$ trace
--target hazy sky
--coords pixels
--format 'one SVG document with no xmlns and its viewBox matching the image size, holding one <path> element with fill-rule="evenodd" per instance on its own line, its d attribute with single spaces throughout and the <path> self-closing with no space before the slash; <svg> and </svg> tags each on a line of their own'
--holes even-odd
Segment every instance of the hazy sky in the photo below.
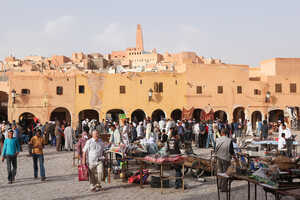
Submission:
<svg viewBox="0 0 300 200">
<path fill-rule="evenodd" d="M 19 57 L 30 55 L 37 55 L 50 56 L 55 54 L 71 56 L 72 52 L 98 52 L 105 54 L 113 50 L 121 50 L 131 46 L 135 46 L 135 38 L 136 24 L 141 23 L 144 34 L 144 44 L 146 51 L 155 48 L 161 53 L 168 52 L 194 51 L 203 56 L 208 57 L 221 58 L 225 63 L 258 65 L 261 60 L 277 57 L 300 57 L 300 0 L 253 0 L 249 1 L 241 0 L 184 0 L 97 0 L 53 0 L 49 1 L 41 0 L 0 0 L 0 60 L 10 54 Z"/>
</svg>

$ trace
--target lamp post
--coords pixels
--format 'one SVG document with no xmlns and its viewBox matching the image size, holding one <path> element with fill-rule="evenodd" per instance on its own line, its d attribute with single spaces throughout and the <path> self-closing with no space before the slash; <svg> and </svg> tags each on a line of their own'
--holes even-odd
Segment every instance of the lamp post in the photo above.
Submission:
<svg viewBox="0 0 300 200">
<path fill-rule="evenodd" d="M 267 90 L 265 101 L 266 103 L 270 103 L 270 101 L 271 93 L 268 91 Z"/>
<path fill-rule="evenodd" d="M 150 102 L 152 100 L 153 92 L 152 88 L 150 88 L 148 92 L 148 101 Z"/>
<path fill-rule="evenodd" d="M 14 88 L 11 92 L 11 96 L 13 101 L 12 102 L 14 105 L 16 102 L 16 95 L 17 97 L 16 91 Z"/>
</svg>

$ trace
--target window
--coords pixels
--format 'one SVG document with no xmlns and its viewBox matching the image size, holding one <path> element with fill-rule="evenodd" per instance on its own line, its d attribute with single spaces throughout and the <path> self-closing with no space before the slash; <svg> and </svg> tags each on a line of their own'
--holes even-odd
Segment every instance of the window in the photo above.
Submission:
<svg viewBox="0 0 300 200">
<path fill-rule="evenodd" d="M 217 90 L 218 94 L 223 94 L 223 86 L 218 86 Z"/>
<path fill-rule="evenodd" d="M 159 93 L 162 93 L 163 91 L 163 83 L 161 81 L 159 84 Z"/>
<path fill-rule="evenodd" d="M 161 82 L 157 83 L 159 82 L 155 82 L 154 85 L 154 92 L 158 93 L 162 93 L 163 91 L 163 83 Z"/>
<path fill-rule="evenodd" d="M 28 89 L 22 89 L 21 92 L 22 95 L 26 95 L 30 94 L 30 90 Z"/>
<path fill-rule="evenodd" d="M 176 86 L 178 83 L 178 81 L 176 79 L 175 82 Z"/>
<path fill-rule="evenodd" d="M 63 87 L 61 86 L 57 86 L 56 91 L 57 96 L 58 95 L 62 95 L 63 93 Z"/>
<path fill-rule="evenodd" d="M 276 85 L 275 83 L 275 92 L 277 93 L 281 93 L 282 91 L 282 87 L 281 83 L 277 83 Z"/>
<path fill-rule="evenodd" d="M 196 93 L 198 94 L 202 94 L 202 86 L 197 86 L 196 89 Z"/>
<path fill-rule="evenodd" d="M 142 82 L 144 81 L 140 80 L 140 84 L 144 83 Z"/>
<path fill-rule="evenodd" d="M 254 95 L 261 95 L 261 90 L 257 89 L 254 89 Z"/>
<path fill-rule="evenodd" d="M 159 91 L 159 85 L 156 81 L 154 84 L 154 92 L 158 93 Z"/>
<path fill-rule="evenodd" d="M 120 94 L 125 94 L 126 92 L 126 87 L 124 86 L 120 86 Z"/>
<path fill-rule="evenodd" d="M 79 93 L 81 94 L 85 93 L 85 86 L 83 85 L 79 85 Z"/>
<path fill-rule="evenodd" d="M 238 94 L 242 94 L 242 86 L 237 86 L 237 92 Z"/>
<path fill-rule="evenodd" d="M 296 83 L 290 83 L 290 93 L 296 93 L 297 91 Z"/>
</svg>

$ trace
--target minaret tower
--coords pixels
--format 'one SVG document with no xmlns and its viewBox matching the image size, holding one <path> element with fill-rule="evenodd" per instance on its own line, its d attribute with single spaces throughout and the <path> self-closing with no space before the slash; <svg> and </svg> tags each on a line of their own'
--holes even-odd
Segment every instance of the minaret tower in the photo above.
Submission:
<svg viewBox="0 0 300 200">
<path fill-rule="evenodd" d="M 140 24 L 137 25 L 136 38 L 136 49 L 142 51 L 144 50 L 143 39 L 142 29 Z"/>
</svg>

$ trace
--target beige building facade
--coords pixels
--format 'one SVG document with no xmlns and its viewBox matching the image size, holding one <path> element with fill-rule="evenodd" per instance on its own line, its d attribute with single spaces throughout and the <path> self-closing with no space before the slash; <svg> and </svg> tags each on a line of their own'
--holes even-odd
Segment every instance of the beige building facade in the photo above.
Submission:
<svg viewBox="0 0 300 200">
<path fill-rule="evenodd" d="M 86 118 L 101 120 L 107 118 L 116 120 L 121 113 L 134 120 L 141 120 L 145 117 L 151 117 L 157 121 L 162 117 L 166 118 L 181 119 L 183 109 L 194 109 L 192 118 L 199 119 L 203 111 L 208 112 L 212 109 L 215 114 L 215 119 L 234 121 L 241 119 L 247 119 L 252 121 L 254 128 L 256 121 L 265 119 L 272 121 L 283 120 L 286 116 L 291 120 L 300 119 L 300 58 L 275 58 L 261 62 L 259 67 L 252 68 L 247 65 L 224 64 L 218 59 L 206 58 L 199 56 L 193 52 L 183 52 L 175 54 L 164 53 L 159 55 L 155 50 L 148 52 L 144 50 L 143 38 L 141 26 L 137 27 L 136 47 L 128 48 L 124 51 L 116 51 L 103 57 L 100 53 L 92 54 L 74 53 L 71 58 L 64 56 L 54 56 L 50 58 L 44 58 L 40 56 L 27 57 L 23 60 L 10 57 L 1 63 L 0 90 L 0 120 L 15 120 L 39 118 L 42 122 L 57 120 L 65 120 L 76 126 L 79 121 Z M 103 69 L 117 61 L 130 69 L 142 66 L 150 70 L 141 72 L 129 70 L 121 73 L 109 74 Z"/>
</svg>

